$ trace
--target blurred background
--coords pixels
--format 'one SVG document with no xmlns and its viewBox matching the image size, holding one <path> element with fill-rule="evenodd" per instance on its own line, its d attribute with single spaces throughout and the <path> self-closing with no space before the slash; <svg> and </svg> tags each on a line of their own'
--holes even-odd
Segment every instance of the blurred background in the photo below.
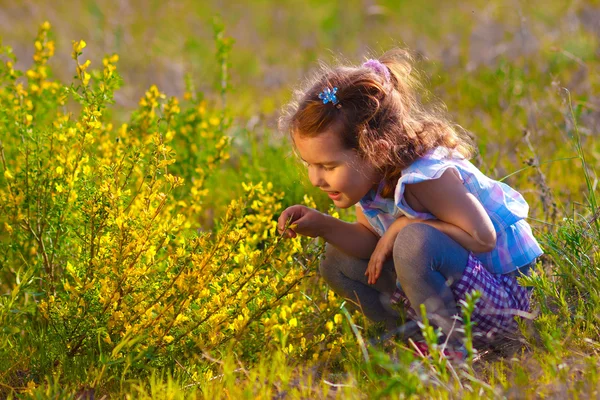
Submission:
<svg viewBox="0 0 600 400">
<path fill-rule="evenodd" d="M 209 93 L 216 76 L 211 21 L 217 14 L 222 18 L 227 34 L 235 40 L 231 63 L 234 104 L 240 115 L 267 114 L 276 110 L 286 98 L 290 87 L 320 60 L 330 62 L 338 55 L 356 63 L 369 53 L 377 56 L 392 46 L 403 46 L 418 52 L 434 64 L 430 69 L 463 75 L 482 67 L 495 68 L 503 61 L 517 62 L 521 58 L 542 58 L 556 62 L 578 63 L 599 58 L 600 4 L 593 1 L 521 1 L 517 0 L 452 2 L 427 0 L 413 1 L 334 0 L 330 1 L 286 1 L 260 0 L 247 4 L 231 1 L 148 1 L 144 0 L 66 1 L 2 1 L 0 8 L 0 37 L 15 50 L 22 66 L 30 63 L 37 26 L 46 19 L 52 24 L 57 43 L 57 52 L 52 62 L 56 75 L 65 81 L 73 75 L 74 63 L 70 57 L 72 40 L 83 39 L 89 44 L 84 57 L 99 61 L 103 55 L 117 52 L 121 57 L 120 68 L 126 84 L 119 94 L 117 105 L 132 109 L 145 90 L 153 83 L 170 95 L 183 95 L 184 73 L 191 73 L 200 89 Z M 581 72 L 560 84 L 576 87 L 585 77 Z M 440 76 L 432 76 L 433 84 L 439 84 Z M 548 64 L 547 73 L 553 72 Z"/>
<path fill-rule="evenodd" d="M 225 27 L 225 33 L 234 40 L 230 61 L 230 88 L 228 102 L 237 128 L 259 135 L 266 130 L 275 136 L 278 109 L 290 98 L 291 89 L 321 61 L 332 63 L 338 59 L 357 64 L 394 46 L 407 47 L 421 56 L 420 66 L 428 77 L 426 85 L 445 105 L 458 123 L 478 136 L 480 155 L 476 164 L 498 180 L 526 166 L 534 166 L 518 176 L 535 184 L 528 188 L 521 186 L 529 201 L 543 206 L 547 215 L 554 201 L 548 193 L 559 193 L 569 208 L 580 200 L 581 182 L 565 179 L 565 172 L 581 167 L 576 161 L 551 161 L 576 155 L 571 140 L 575 127 L 581 133 L 591 161 L 599 159 L 594 139 L 600 124 L 600 80 L 598 73 L 600 50 L 600 1 L 563 1 L 475 0 L 464 2 L 423 0 L 417 1 L 331 0 L 285 1 L 257 0 L 247 4 L 231 1 L 147 1 L 135 0 L 77 1 L 2 1 L 0 7 L 0 36 L 4 44 L 13 47 L 22 69 L 30 65 L 35 34 L 40 23 L 47 19 L 52 25 L 57 51 L 50 64 L 57 79 L 70 82 L 76 66 L 71 58 L 71 40 L 84 39 L 88 45 L 82 57 L 92 59 L 92 67 L 99 67 L 103 54 L 120 54 L 119 69 L 125 84 L 116 95 L 115 115 L 124 120 L 150 85 L 155 84 L 168 95 L 182 97 L 187 73 L 208 99 L 219 101 L 219 65 L 216 61 L 212 21 L 218 15 Z"/>
</svg>

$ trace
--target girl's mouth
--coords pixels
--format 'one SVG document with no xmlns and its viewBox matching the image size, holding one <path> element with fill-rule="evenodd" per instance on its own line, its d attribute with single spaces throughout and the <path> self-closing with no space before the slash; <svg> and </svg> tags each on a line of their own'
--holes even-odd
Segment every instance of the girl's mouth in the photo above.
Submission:
<svg viewBox="0 0 600 400">
<path fill-rule="evenodd" d="M 328 192 L 328 196 L 333 200 L 339 200 L 341 197 L 341 193 L 339 192 Z"/>
</svg>

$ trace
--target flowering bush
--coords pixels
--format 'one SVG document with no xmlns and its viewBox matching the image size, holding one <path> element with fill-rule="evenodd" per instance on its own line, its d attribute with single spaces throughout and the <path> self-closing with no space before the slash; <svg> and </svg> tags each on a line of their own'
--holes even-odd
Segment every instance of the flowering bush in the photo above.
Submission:
<svg viewBox="0 0 600 400">
<path fill-rule="evenodd" d="M 34 65 L 25 72 L 17 71 L 11 48 L 3 47 L 0 54 L 0 152 L 2 173 L 0 177 L 0 286 L 7 295 L 0 299 L 0 326 L 3 331 L 1 363 L 7 365 L 7 376 L 22 377 L 25 370 L 45 374 L 59 362 L 76 364 L 81 356 L 105 368 L 117 365 L 158 366 L 193 360 L 195 354 L 231 351 L 250 361 L 262 352 L 278 349 L 296 357 L 323 358 L 340 349 L 340 301 L 320 285 L 314 285 L 314 272 L 320 249 L 317 242 L 303 238 L 283 241 L 277 236 L 276 219 L 283 194 L 275 192 L 270 183 L 244 183 L 245 197 L 232 202 L 212 233 L 202 229 L 206 177 L 229 157 L 228 118 L 226 110 L 218 110 L 194 94 L 182 105 L 176 97 L 168 98 L 154 85 L 147 91 L 127 124 L 111 124 L 109 106 L 122 81 L 117 72 L 118 55 L 105 56 L 99 69 L 91 69 L 91 60 L 81 61 L 86 42 L 73 42 L 76 81 L 69 85 L 52 80 L 47 62 L 54 52 L 49 23 L 42 24 L 35 42 Z M 26 343 L 32 351 L 26 357 L 17 343 Z"/>
</svg>

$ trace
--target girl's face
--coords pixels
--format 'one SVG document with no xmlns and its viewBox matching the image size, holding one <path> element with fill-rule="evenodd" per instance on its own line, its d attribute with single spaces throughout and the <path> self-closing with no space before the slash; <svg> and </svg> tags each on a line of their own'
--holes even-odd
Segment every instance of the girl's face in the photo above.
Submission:
<svg viewBox="0 0 600 400">
<path fill-rule="evenodd" d="M 348 208 L 355 204 L 372 189 L 376 189 L 382 177 L 371 164 L 362 159 L 355 150 L 344 148 L 339 138 L 334 131 L 328 130 L 315 137 L 307 137 L 296 134 L 292 136 L 298 152 L 307 166 L 309 179 L 313 185 L 326 192 L 338 208 Z"/>
</svg>

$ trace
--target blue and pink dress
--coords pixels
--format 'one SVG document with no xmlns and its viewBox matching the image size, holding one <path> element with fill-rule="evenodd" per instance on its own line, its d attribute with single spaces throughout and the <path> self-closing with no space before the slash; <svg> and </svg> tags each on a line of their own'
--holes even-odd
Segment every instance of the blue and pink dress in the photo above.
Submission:
<svg viewBox="0 0 600 400">
<path fill-rule="evenodd" d="M 409 218 L 428 219 L 435 219 L 435 215 L 415 211 L 407 203 L 404 198 L 405 185 L 439 178 L 448 169 L 454 170 L 460 178 L 466 189 L 478 199 L 488 214 L 496 231 L 497 241 L 494 250 L 484 253 L 470 253 L 462 278 L 450 286 L 457 302 L 464 300 L 467 294 L 475 290 L 479 291 L 481 295 L 471 319 L 475 322 L 474 334 L 481 339 L 489 338 L 500 332 L 512 331 L 516 328 L 515 315 L 525 315 L 529 310 L 529 291 L 518 283 L 512 272 L 532 264 L 543 252 L 533 235 L 531 228 L 525 219 L 528 215 L 529 207 L 521 194 L 501 182 L 489 178 L 462 156 L 443 147 L 439 147 L 432 150 L 403 170 L 396 187 L 393 199 L 380 197 L 381 186 L 376 193 L 373 189 L 357 204 L 375 230 L 382 235 L 397 218 L 403 215 Z M 400 286 L 396 289 L 391 301 L 404 303 L 410 318 L 417 318 Z"/>
</svg>

